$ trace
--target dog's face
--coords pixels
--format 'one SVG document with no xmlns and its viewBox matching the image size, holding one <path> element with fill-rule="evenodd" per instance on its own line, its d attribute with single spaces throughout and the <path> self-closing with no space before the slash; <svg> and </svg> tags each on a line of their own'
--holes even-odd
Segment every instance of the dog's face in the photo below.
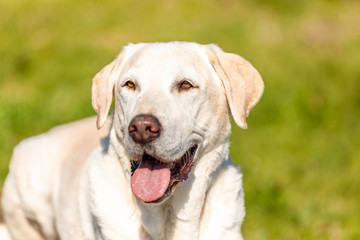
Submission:
<svg viewBox="0 0 360 240">
<path fill-rule="evenodd" d="M 247 61 L 236 55 L 224 53 L 221 49 L 213 45 L 206 46 L 193 43 L 173 42 L 169 43 L 160 43 L 128 45 L 114 61 L 103 69 L 93 80 L 93 105 L 98 114 L 98 128 L 105 122 L 114 93 L 115 97 L 115 108 L 113 128 L 116 133 L 117 139 L 124 147 L 130 159 L 125 166 L 131 174 L 131 185 L 134 195 L 142 201 L 147 203 L 162 202 L 170 196 L 179 182 L 186 180 L 196 162 L 200 160 L 198 156 L 210 151 L 226 141 L 230 130 L 230 110 L 239 126 L 246 128 L 245 118 L 250 110 L 259 99 L 263 90 L 263 84 L 260 76 L 257 72 Z"/>
</svg>

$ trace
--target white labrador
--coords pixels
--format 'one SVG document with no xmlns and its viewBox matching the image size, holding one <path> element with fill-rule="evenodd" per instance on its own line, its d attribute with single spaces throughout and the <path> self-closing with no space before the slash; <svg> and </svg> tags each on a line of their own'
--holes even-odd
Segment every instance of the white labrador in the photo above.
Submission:
<svg viewBox="0 0 360 240">
<path fill-rule="evenodd" d="M 2 202 L 6 224 L 13 239 L 69 239 L 73 240 L 88 239 L 150 239 L 157 240 L 194 239 L 209 240 L 242 239 L 240 228 L 245 214 L 242 185 L 242 175 L 240 169 L 234 166 L 229 158 L 228 141 L 231 125 L 230 120 L 232 115 L 237 125 L 243 128 L 247 127 L 245 119 L 262 94 L 264 85 L 260 75 L 252 65 L 240 56 L 224 52 L 217 46 L 183 42 L 129 44 L 113 62 L 106 66 L 93 79 L 92 102 L 97 114 L 97 126 L 101 131 L 95 129 L 95 117 L 57 127 L 44 134 L 24 140 L 15 149 L 3 192 Z M 115 108 L 112 123 L 106 121 L 113 96 L 115 100 Z M 110 127 L 109 135 L 101 140 L 106 135 Z"/>
</svg>

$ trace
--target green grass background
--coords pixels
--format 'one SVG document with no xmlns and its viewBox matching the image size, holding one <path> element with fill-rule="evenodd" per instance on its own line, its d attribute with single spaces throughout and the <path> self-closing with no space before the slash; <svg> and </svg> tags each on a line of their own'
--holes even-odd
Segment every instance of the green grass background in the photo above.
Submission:
<svg viewBox="0 0 360 240">
<path fill-rule="evenodd" d="M 32 0 L 1 0 L 0 5 L 0 185 L 4 182 L 13 147 L 22 139 L 45 131 L 55 125 L 95 114 L 90 101 L 91 80 L 95 73 L 112 60 L 124 45 L 131 42 L 182 40 L 204 43 L 216 43 L 226 51 L 238 53 L 254 64 L 262 75 L 266 86 L 265 93 L 259 104 L 253 109 L 248 119 L 248 130 L 241 130 L 234 125 L 231 137 L 231 154 L 234 161 L 243 167 L 247 215 L 243 227 L 245 239 L 360 239 L 360 76 L 360 2 L 353 0 L 246 0 L 150 1 Z"/>
</svg>

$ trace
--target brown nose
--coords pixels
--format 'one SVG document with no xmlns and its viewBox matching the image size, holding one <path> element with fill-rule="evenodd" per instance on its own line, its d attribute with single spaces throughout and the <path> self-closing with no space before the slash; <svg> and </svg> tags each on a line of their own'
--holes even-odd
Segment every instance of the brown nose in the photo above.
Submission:
<svg viewBox="0 0 360 240">
<path fill-rule="evenodd" d="M 128 128 L 129 134 L 135 142 L 143 144 L 147 143 L 152 141 L 160 135 L 160 124 L 158 120 L 158 119 L 151 115 L 138 115 L 134 117 L 130 123 Z"/>
</svg>

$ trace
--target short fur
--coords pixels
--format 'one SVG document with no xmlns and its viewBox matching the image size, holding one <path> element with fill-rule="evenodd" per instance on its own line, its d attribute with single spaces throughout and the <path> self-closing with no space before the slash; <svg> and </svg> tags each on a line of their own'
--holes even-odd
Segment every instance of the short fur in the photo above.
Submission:
<svg viewBox="0 0 360 240">
<path fill-rule="evenodd" d="M 231 125 L 231 113 L 238 126 L 247 128 L 245 119 L 262 94 L 264 86 L 260 75 L 250 63 L 236 54 L 225 53 L 217 46 L 183 42 L 135 44 L 126 46 L 117 58 L 94 77 L 92 91 L 92 104 L 98 115 L 97 120 L 91 118 L 57 127 L 44 134 L 24 140 L 15 148 L 3 192 L 2 201 L 6 224 L 13 239 L 129 239 L 176 240 L 180 239 L 219 240 L 242 239 L 240 228 L 245 214 L 242 184 L 242 172 L 229 160 L 228 141 Z M 168 162 L 178 159 L 193 145 L 198 146 L 194 159 L 194 163 L 187 180 L 178 184 L 170 197 L 158 204 L 145 203 L 134 197 L 130 185 L 131 172 L 130 159 L 137 160 L 145 153 Z M 161 122 L 161 135 L 156 140 L 144 145 L 134 142 L 127 131 L 130 122 L 137 114 L 152 114 Z M 116 100 L 112 122 L 106 121 L 113 96 Z M 184 79 L 194 86 L 185 90 L 178 87 Z M 127 87 L 125 83 L 130 80 L 135 84 L 134 88 Z M 98 127 L 100 131 L 96 131 L 95 122 Z"/>
</svg>

